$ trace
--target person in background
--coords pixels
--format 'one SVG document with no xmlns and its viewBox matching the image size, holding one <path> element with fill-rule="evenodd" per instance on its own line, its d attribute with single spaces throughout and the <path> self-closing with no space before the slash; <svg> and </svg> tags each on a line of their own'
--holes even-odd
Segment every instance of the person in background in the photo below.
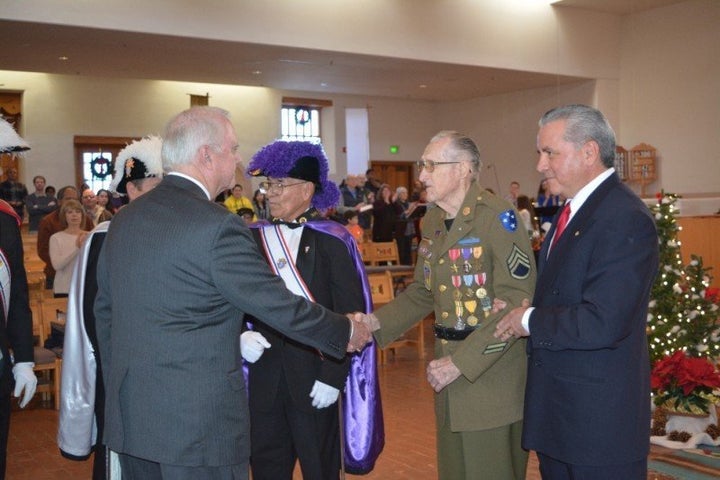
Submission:
<svg viewBox="0 0 720 480">
<path fill-rule="evenodd" d="M 360 227 L 359 223 L 359 219 L 357 211 L 353 210 L 348 210 L 344 215 L 344 219 L 346 223 L 346 228 L 350 233 L 353 237 L 358 245 L 364 241 L 364 230 Z"/>
<path fill-rule="evenodd" d="M 372 229 L 372 238 L 373 242 L 390 242 L 394 240 L 394 232 L 398 216 L 401 214 L 400 208 L 395 202 L 395 197 L 388 184 L 383 184 L 379 191 L 378 197 L 373 204 L 372 214 L 373 218 Z"/>
<path fill-rule="evenodd" d="M 248 383 L 251 427 L 251 464 L 253 480 L 292 480 L 295 464 L 298 460 L 304 479 L 339 480 L 342 468 L 338 397 L 345 388 L 351 361 L 349 357 L 339 360 L 324 357 L 316 350 L 286 337 L 259 319 L 249 319 L 254 329 L 241 334 L 241 349 L 244 358 L 250 362 Z M 331 310 L 341 313 L 365 310 L 366 279 L 355 243 L 342 226 L 324 219 L 318 210 L 337 204 L 339 189 L 327 178 L 328 162 L 321 145 L 299 141 L 276 141 L 264 147 L 254 155 L 247 168 L 250 175 L 267 177 L 259 186 L 266 192 L 274 225 L 254 225 L 251 230 L 260 250 L 264 252 L 270 267 L 284 282 L 289 289 Z M 362 396 L 378 399 L 374 350 L 364 354 L 370 363 L 361 380 L 366 387 Z M 355 452 L 366 437 L 351 427 L 353 420 L 348 418 L 347 435 L 351 438 L 346 443 L 349 452 Z M 364 419 L 359 425 L 362 432 L 371 432 L 367 423 L 371 422 L 360 409 L 349 408 L 350 416 Z M 277 318 L 290 325 L 293 316 Z M 364 458 L 371 469 L 375 459 Z M 351 396 L 346 402 L 360 400 Z M 348 389 L 354 388 L 351 378 Z"/>
<path fill-rule="evenodd" d="M 96 195 L 96 198 L 98 206 L 106 210 L 112 214 L 116 213 L 116 209 L 112 202 L 112 194 L 108 190 L 104 189 L 99 189 Z"/>
<path fill-rule="evenodd" d="M 28 232 L 37 232 L 40 222 L 43 217 L 57 208 L 57 199 L 52 195 L 48 195 L 45 190 L 46 178 L 40 175 L 33 177 L 33 183 L 35 191 L 27 196 L 25 202 L 28 213 Z"/>
<path fill-rule="evenodd" d="M 401 265 L 412 265 L 412 241 L 416 234 L 414 223 L 412 216 L 418 205 L 418 201 L 412 202 L 408 202 L 408 192 L 406 187 L 401 186 L 397 187 L 395 196 L 398 215 L 395 227 L 395 236 L 398 246 L 399 260 Z"/>
<path fill-rule="evenodd" d="M 253 210 L 253 206 L 251 202 L 248 198 L 243 195 L 243 187 L 239 184 L 235 184 L 230 192 L 232 192 L 230 196 L 228 196 L 224 202 L 226 208 L 233 213 L 237 213 L 240 208 L 248 208 Z"/>
<path fill-rule="evenodd" d="M 553 195 L 548 189 L 548 179 L 542 179 L 539 185 L 536 203 L 536 207 L 542 208 L 551 207 L 558 207 L 564 204 L 559 195 Z M 542 215 L 539 220 L 540 226 L 551 223 L 553 219 L 553 215 Z"/>
<path fill-rule="evenodd" d="M 75 200 L 66 200 L 62 205 L 59 212 L 60 224 L 63 229 L 50 236 L 49 253 L 53 267 L 56 273 L 53 288 L 55 298 L 68 297 L 70 282 L 75 261 L 80 248 L 88 233 L 82 226 L 84 217 L 82 204 Z"/>
<path fill-rule="evenodd" d="M 61 454 L 67 459 L 83 461 L 94 455 L 92 480 L 108 480 L 121 477 L 110 474 L 118 468 L 116 457 L 108 455 L 107 447 L 103 444 L 105 391 L 102 376 L 102 363 L 99 353 L 93 307 L 97 292 L 97 262 L 110 222 L 103 222 L 94 228 L 80 249 L 70 285 L 64 340 L 59 423 L 57 439 Z M 149 136 L 138 141 L 134 141 L 119 152 L 116 158 L 116 167 L 110 186 L 114 192 L 127 196 L 131 202 L 153 189 L 162 179 L 161 147 L 162 141 L 158 136 Z"/>
<path fill-rule="evenodd" d="M 238 210 L 237 213 L 243 220 L 246 224 L 249 224 L 253 222 L 253 219 L 255 214 L 253 210 L 253 209 L 243 207 Z"/>
<path fill-rule="evenodd" d="M 92 219 L 94 225 L 110 220 L 112 217 L 112 213 L 98 203 L 97 197 L 93 191 L 88 188 L 82 192 L 81 200 L 85 211 L 85 214 Z"/>
<path fill-rule="evenodd" d="M 421 181 L 426 185 L 427 201 L 434 204 L 425 215 L 414 280 L 392 301 L 369 315 L 357 315 L 370 325 L 381 348 L 386 346 L 433 311 L 435 315 L 436 357 L 427 367 L 427 380 L 435 392 L 438 470 L 439 480 L 525 479 L 528 454 L 520 446 L 526 362 L 525 343 L 514 338 L 501 341 L 493 337 L 495 326 L 503 314 L 494 308 L 495 302 L 505 302 L 505 308 L 513 308 L 532 295 L 535 281 L 535 267 L 528 236 L 519 225 L 513 209 L 506 202 L 488 193 L 478 185 L 482 163 L 474 140 L 458 132 L 442 131 L 431 139 L 418 164 Z"/>
<path fill-rule="evenodd" d="M 48 185 L 45 189 L 45 194 L 50 197 L 56 197 L 56 190 L 54 186 L 50 185 Z"/>
<path fill-rule="evenodd" d="M 19 398 L 19 407 L 24 408 L 34 396 L 37 384 L 37 379 L 33 370 L 34 360 L 32 313 L 30 309 L 22 239 L 20 229 L 22 220 L 7 202 L 0 200 L 0 317 L 0 480 L 5 479 L 8 438 L 11 415 L 11 395 Z M 0 154 L 21 154 L 30 148 L 7 121 L 0 118 Z"/>
<path fill-rule="evenodd" d="M 55 273 L 49 251 L 50 237 L 64 228 L 61 224 L 59 208 L 54 211 L 46 215 L 41 221 L 38 229 L 37 242 L 37 252 L 39 257 L 45 264 L 44 272 L 46 279 L 46 289 L 52 289 Z M 58 203 L 61 208 L 63 203 L 68 200 L 78 200 L 78 192 L 75 187 L 70 185 L 61 188 L 58 193 Z M 94 225 L 91 218 L 84 214 L 82 230 L 89 231 L 93 229 Z"/>
<path fill-rule="evenodd" d="M 550 230 L 539 254 L 539 277 L 531 307 L 527 303 L 510 311 L 495 327 L 495 335 L 501 342 L 527 337 L 528 368 L 524 410 L 523 447 L 537 452 L 542 479 L 646 480 L 650 430 L 650 366 L 646 330 L 646 320 L 650 291 L 658 269 L 658 240 L 654 220 L 648 208 L 619 178 L 614 169 L 615 135 L 604 115 L 596 109 L 585 105 L 567 105 L 546 112 L 539 121 L 537 169 L 547 181 L 549 192 L 569 199 Z"/>
<path fill-rule="evenodd" d="M 343 359 L 348 351 L 361 351 L 370 339 L 368 326 L 291 294 L 277 276 L 273 275 L 258 250 L 250 232 L 239 216 L 214 203 L 212 199 L 235 182 L 235 171 L 241 160 L 238 141 L 227 111 L 214 107 L 193 107 L 171 118 L 163 136 L 162 157 L 165 176 L 159 185 L 122 209 L 113 219 L 103 245 L 97 267 L 98 289 L 94 309 L 105 391 L 105 440 L 108 447 L 119 454 L 123 480 L 196 479 L 247 479 L 250 453 L 248 400 L 241 363 L 239 339 L 245 313 L 261 318 L 267 325 L 334 358 Z"/>
<path fill-rule="evenodd" d="M 517 208 L 517 199 L 520 194 L 520 184 L 516 181 L 511 181 L 509 188 L 509 193 L 505 197 L 505 199 Z"/>
<path fill-rule="evenodd" d="M 11 205 L 20 218 L 24 218 L 24 214 L 25 200 L 28 195 L 28 192 L 24 184 L 18 181 L 18 170 L 14 167 L 9 167 L 6 171 L 7 178 L 4 182 L 0 183 L 0 199 L 4 200 Z"/>
<path fill-rule="evenodd" d="M 269 219 L 269 213 L 265 194 L 258 189 L 254 192 L 252 203 L 253 203 L 254 217 L 258 220 L 265 220 Z"/>
<path fill-rule="evenodd" d="M 338 213 L 342 215 L 349 210 L 354 210 L 358 213 L 360 226 L 366 230 L 370 229 L 372 219 L 371 214 L 367 211 L 371 206 L 372 202 L 370 202 L 365 193 L 364 189 L 360 188 L 360 179 L 358 175 L 348 175 L 340 188 L 341 196 L 341 200 L 340 204 L 337 208 Z"/>
<path fill-rule="evenodd" d="M 525 229 L 531 237 L 537 232 L 537 222 L 536 222 L 534 209 L 530 200 L 526 195 L 519 195 L 517 199 L 517 208 L 519 216 L 523 223 Z"/>
<path fill-rule="evenodd" d="M 381 181 L 375 177 L 375 174 L 372 168 L 366 171 L 365 178 L 366 179 L 365 188 L 368 192 L 372 192 L 376 199 L 379 191 L 382 185 Z"/>
</svg>

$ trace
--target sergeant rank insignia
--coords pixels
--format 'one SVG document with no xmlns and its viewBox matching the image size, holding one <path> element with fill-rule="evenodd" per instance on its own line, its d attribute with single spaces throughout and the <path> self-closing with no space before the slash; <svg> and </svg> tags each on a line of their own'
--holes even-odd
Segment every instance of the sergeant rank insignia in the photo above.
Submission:
<svg viewBox="0 0 720 480">
<path fill-rule="evenodd" d="M 522 251 L 515 243 L 506 261 L 511 276 L 516 279 L 521 280 L 528 278 L 530 271 L 531 262 L 529 256 Z"/>
</svg>

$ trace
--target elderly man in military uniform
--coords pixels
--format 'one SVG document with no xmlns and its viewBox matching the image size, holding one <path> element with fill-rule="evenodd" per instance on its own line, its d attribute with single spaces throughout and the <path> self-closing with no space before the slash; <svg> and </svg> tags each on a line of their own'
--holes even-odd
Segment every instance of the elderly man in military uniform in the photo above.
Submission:
<svg viewBox="0 0 720 480">
<path fill-rule="evenodd" d="M 418 165 L 431 207 L 424 218 L 413 283 L 392 302 L 363 318 L 375 329 L 375 339 L 384 347 L 431 312 L 435 314 L 435 359 L 427 366 L 427 379 L 436 393 L 435 398 L 439 478 L 449 480 L 486 478 L 496 480 L 525 478 L 527 453 L 520 447 L 526 365 L 525 343 L 514 338 L 501 342 L 493 336 L 495 325 L 500 319 L 502 307 L 509 309 L 532 297 L 536 274 L 532 251 L 526 231 L 518 226 L 516 212 L 510 204 L 478 186 L 478 173 L 481 167 L 479 152 L 473 140 L 457 132 L 443 131 L 432 138 Z"/>
</svg>

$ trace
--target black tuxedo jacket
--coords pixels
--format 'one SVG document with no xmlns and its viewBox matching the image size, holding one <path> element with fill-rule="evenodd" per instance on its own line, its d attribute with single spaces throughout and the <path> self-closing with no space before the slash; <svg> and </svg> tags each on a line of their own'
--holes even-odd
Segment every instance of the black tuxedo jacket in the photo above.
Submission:
<svg viewBox="0 0 720 480">
<path fill-rule="evenodd" d="M 285 336 L 259 319 L 253 319 L 253 328 L 263 334 L 272 346 L 266 350 L 257 362 L 249 366 L 250 409 L 266 410 L 272 408 L 272 400 L 277 394 L 280 382 L 286 382 L 295 404 L 307 411 L 314 411 L 309 394 L 316 379 L 343 391 L 350 364 L 349 357 L 338 360 L 321 355 L 316 349 L 300 343 Z M 340 313 L 363 311 L 364 305 L 362 285 L 346 245 L 337 237 L 304 227 L 299 247 L 296 264 L 299 272 L 317 302 L 330 310 Z M 259 229 L 251 229 L 259 248 L 263 251 Z"/>
</svg>

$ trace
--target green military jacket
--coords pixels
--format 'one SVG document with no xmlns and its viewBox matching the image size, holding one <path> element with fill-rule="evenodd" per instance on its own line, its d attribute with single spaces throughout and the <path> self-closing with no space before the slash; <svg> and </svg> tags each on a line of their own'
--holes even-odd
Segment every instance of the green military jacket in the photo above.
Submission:
<svg viewBox="0 0 720 480">
<path fill-rule="evenodd" d="M 374 335 L 382 348 L 434 310 L 437 325 L 475 329 L 464 341 L 435 340 L 435 358 L 449 355 L 463 374 L 436 396 L 436 413 L 439 426 L 449 420 L 451 431 L 474 431 L 495 428 L 522 419 L 526 366 L 525 340 L 501 341 L 493 337 L 496 324 L 506 312 L 521 304 L 523 299 L 532 299 L 536 278 L 536 267 L 528 235 L 511 205 L 472 183 L 449 231 L 445 227 L 445 212 L 438 207 L 430 208 L 424 219 L 413 283 L 392 302 L 375 311 L 382 327 Z M 492 314 L 492 304 L 495 297 L 508 303 L 504 311 Z M 449 419 L 444 419 L 446 410 L 450 415 Z"/>
</svg>

